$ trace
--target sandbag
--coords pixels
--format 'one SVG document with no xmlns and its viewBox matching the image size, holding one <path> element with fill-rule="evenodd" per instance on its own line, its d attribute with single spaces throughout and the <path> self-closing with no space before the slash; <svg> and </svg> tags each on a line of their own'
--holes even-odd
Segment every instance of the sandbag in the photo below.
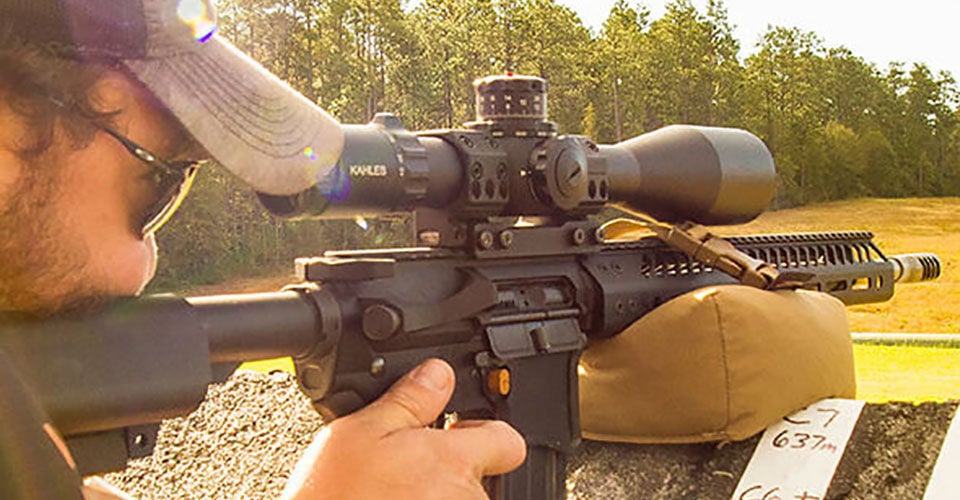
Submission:
<svg viewBox="0 0 960 500">
<path fill-rule="evenodd" d="M 855 397 L 855 374 L 851 339 L 843 303 L 827 294 L 804 291 L 769 291 L 734 285 L 705 288 L 677 297 L 645 315 L 616 337 L 590 342 L 580 361 L 580 406 L 583 437 L 596 440 L 637 443 L 687 443 L 744 440 L 793 412 L 827 397 L 851 398 Z"/>
</svg>

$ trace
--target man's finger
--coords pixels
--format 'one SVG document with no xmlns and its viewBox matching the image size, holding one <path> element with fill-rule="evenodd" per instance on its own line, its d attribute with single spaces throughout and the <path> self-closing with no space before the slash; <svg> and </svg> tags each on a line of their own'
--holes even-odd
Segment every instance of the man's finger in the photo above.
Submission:
<svg viewBox="0 0 960 500">
<path fill-rule="evenodd" d="M 502 421 L 490 420 L 488 421 L 468 421 L 446 432 L 444 438 L 450 440 L 449 444 L 456 449 L 470 450 L 470 455 L 474 461 L 478 475 L 489 476 L 507 473 L 520 466 L 526 458 L 526 445 L 522 436 L 508 424 Z"/>
<path fill-rule="evenodd" d="M 377 400 L 350 417 L 363 423 L 381 435 L 386 435 L 402 429 L 423 427 L 434 422 L 443 410 L 453 391 L 455 384 L 454 372 L 448 364 L 438 359 L 432 359 L 423 363 L 401 379 L 382 396 Z"/>
</svg>

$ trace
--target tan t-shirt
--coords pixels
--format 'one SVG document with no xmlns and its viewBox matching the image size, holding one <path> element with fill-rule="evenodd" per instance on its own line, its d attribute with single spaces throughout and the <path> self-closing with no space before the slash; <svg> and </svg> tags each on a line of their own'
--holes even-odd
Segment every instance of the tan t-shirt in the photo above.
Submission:
<svg viewBox="0 0 960 500">
<path fill-rule="evenodd" d="M 81 479 L 62 439 L 56 431 L 34 395 L 18 374 L 6 353 L 0 349 L 0 499 L 82 499 Z"/>
</svg>

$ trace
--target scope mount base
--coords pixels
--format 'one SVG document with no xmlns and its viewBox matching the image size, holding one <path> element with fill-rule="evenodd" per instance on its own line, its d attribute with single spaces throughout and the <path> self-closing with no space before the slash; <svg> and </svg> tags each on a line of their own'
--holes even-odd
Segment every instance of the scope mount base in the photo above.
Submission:
<svg viewBox="0 0 960 500">
<path fill-rule="evenodd" d="M 472 256 L 479 259 L 595 253 L 602 249 L 603 243 L 598 233 L 601 224 L 593 217 L 555 222 L 548 219 L 538 219 L 536 225 L 525 225 L 516 218 L 489 218 L 485 220 L 455 220 L 439 210 L 420 209 L 414 212 L 415 235 L 419 245 L 432 248 L 463 249 Z"/>
</svg>

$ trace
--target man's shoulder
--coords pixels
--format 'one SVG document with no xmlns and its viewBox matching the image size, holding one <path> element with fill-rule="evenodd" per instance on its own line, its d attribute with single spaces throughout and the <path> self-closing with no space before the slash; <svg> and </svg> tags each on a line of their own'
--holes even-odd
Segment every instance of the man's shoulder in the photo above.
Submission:
<svg viewBox="0 0 960 500">
<path fill-rule="evenodd" d="M 36 396 L 18 372 L 12 359 L 0 347 L 0 422 L 0 498 L 8 499 L 27 498 L 54 498 L 58 499 L 81 498 L 80 478 L 72 464 L 69 452 L 44 411 Z"/>
</svg>

